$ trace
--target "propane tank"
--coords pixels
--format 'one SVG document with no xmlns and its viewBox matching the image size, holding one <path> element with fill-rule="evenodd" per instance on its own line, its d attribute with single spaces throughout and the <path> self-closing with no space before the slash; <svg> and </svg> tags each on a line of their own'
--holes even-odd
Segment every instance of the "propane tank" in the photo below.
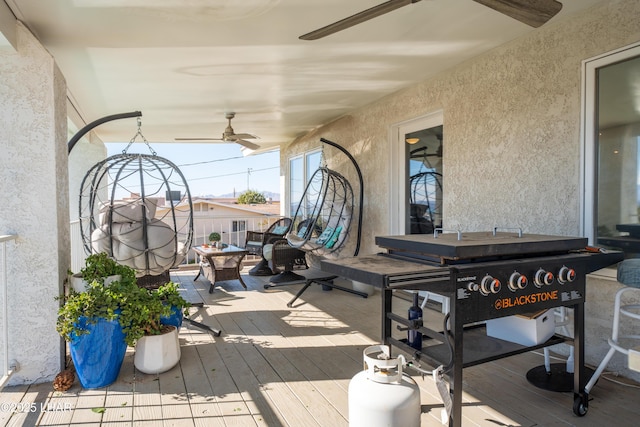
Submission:
<svg viewBox="0 0 640 427">
<path fill-rule="evenodd" d="M 421 411 L 419 387 L 411 377 L 403 374 L 404 357 L 400 355 L 395 359 L 391 359 L 389 345 L 377 345 L 365 348 L 363 352 L 364 370 L 355 375 L 350 381 L 348 391 L 349 427 L 376 427 L 380 426 L 419 427 Z"/>
</svg>

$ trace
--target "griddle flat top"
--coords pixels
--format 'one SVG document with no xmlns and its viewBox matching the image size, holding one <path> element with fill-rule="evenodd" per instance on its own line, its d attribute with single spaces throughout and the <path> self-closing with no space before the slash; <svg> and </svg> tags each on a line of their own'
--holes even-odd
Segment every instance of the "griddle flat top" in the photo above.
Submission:
<svg viewBox="0 0 640 427">
<path fill-rule="evenodd" d="M 376 244 L 392 253 L 404 253 L 436 258 L 455 260 L 462 260 L 492 257 L 515 256 L 533 256 L 557 253 L 563 253 L 574 250 L 584 249 L 588 243 L 588 238 L 531 234 L 523 234 L 519 238 L 518 233 L 502 232 L 463 232 L 459 241 L 457 233 L 448 233 L 438 234 L 436 238 L 431 234 L 423 234 L 388 236 L 377 236 L 375 240 Z"/>
</svg>

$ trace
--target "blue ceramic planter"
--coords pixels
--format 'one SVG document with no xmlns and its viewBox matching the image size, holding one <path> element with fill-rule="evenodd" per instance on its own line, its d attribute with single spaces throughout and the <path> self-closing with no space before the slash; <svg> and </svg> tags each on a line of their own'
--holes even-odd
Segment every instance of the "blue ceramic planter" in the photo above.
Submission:
<svg viewBox="0 0 640 427">
<path fill-rule="evenodd" d="M 170 325 L 174 326 L 179 330 L 182 324 L 183 320 L 183 314 L 181 309 L 175 306 L 172 306 L 172 314 L 169 316 L 164 316 L 160 318 L 161 324 L 166 325 Z"/>
<path fill-rule="evenodd" d="M 93 389 L 108 386 L 117 379 L 126 352 L 127 346 L 122 328 L 117 320 L 108 321 L 100 317 L 95 324 L 87 324 L 87 318 L 82 317 L 78 322 L 79 326 L 90 332 L 79 336 L 73 336 L 69 344 L 72 359 L 81 385 L 86 389 Z"/>
</svg>

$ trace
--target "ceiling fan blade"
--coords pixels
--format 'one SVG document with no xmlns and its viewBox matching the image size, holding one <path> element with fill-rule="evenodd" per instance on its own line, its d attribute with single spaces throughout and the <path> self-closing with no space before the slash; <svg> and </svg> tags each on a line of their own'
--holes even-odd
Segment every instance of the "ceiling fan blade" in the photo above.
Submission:
<svg viewBox="0 0 640 427">
<path fill-rule="evenodd" d="M 338 32 L 387 13 L 404 6 L 421 1 L 419 0 L 390 0 L 386 2 L 370 8 L 341 20 L 303 35 L 298 38 L 302 40 L 315 40 Z"/>
<path fill-rule="evenodd" d="M 545 23 L 558 13 L 562 8 L 562 4 L 555 0 L 473 0 L 479 3 L 535 28 L 539 27 Z"/>
<path fill-rule="evenodd" d="M 210 141 L 225 142 L 219 138 L 201 138 L 197 137 L 193 138 L 181 137 L 177 137 L 179 138 L 174 138 L 175 141 Z"/>
<path fill-rule="evenodd" d="M 251 134 L 245 133 L 237 133 L 239 134 L 235 134 L 228 136 L 228 139 L 232 140 L 243 139 L 256 139 L 260 138 L 256 136 Z"/>
<path fill-rule="evenodd" d="M 260 148 L 260 146 L 252 142 L 247 141 L 242 139 L 237 139 L 239 140 L 235 140 L 235 142 L 247 148 L 252 150 L 256 150 Z"/>
</svg>

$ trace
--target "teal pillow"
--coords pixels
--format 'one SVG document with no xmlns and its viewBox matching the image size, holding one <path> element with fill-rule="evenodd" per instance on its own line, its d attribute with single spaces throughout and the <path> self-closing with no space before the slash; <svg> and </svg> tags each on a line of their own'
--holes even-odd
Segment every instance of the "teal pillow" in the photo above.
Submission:
<svg viewBox="0 0 640 427">
<path fill-rule="evenodd" d="M 287 231 L 288 227 L 286 226 L 278 226 L 273 229 L 272 234 L 282 235 Z"/>
<path fill-rule="evenodd" d="M 332 249 L 337 242 L 342 230 L 342 226 L 338 226 L 331 237 L 324 246 L 328 249 Z"/>
<path fill-rule="evenodd" d="M 332 236 L 334 232 L 334 228 L 330 227 L 327 227 L 318 238 L 317 237 L 316 243 L 320 245 L 324 245 Z"/>
</svg>

